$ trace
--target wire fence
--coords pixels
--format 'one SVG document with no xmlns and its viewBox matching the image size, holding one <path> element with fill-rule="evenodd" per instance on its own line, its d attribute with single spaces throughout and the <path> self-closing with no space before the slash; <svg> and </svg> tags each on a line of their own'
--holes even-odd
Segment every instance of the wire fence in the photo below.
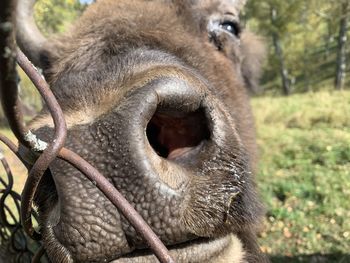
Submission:
<svg viewBox="0 0 350 263">
<path fill-rule="evenodd" d="M 0 152 L 0 159 L 6 173 L 6 178 L 0 178 L 0 255 L 15 254 L 15 262 L 39 262 L 45 253 L 44 247 L 41 241 L 41 233 L 34 226 L 33 220 L 38 217 L 33 207 L 33 200 L 38 188 L 39 183 L 52 162 L 57 158 L 65 161 L 73 166 L 81 172 L 96 185 L 130 223 L 140 235 L 148 244 L 160 262 L 174 262 L 165 246 L 149 226 L 138 213 L 112 184 L 95 168 L 77 154 L 64 147 L 67 134 L 67 129 L 63 112 L 45 80 L 38 71 L 21 51 L 15 45 L 15 29 L 14 16 L 10 4 L 5 4 L 12 1 L 1 1 L 0 8 L 0 90 L 2 106 L 10 127 L 19 142 L 19 146 L 10 141 L 6 136 L 0 134 L 0 141 L 15 154 L 28 170 L 28 174 L 22 194 L 20 195 L 13 190 L 14 178 L 5 156 Z M 18 79 L 16 71 L 16 62 L 23 69 L 38 90 L 50 113 L 54 122 L 54 135 L 50 142 L 41 141 L 32 131 L 28 129 L 23 120 L 22 108 L 18 93 Z M 14 205 L 8 206 L 9 198 Z"/>
</svg>

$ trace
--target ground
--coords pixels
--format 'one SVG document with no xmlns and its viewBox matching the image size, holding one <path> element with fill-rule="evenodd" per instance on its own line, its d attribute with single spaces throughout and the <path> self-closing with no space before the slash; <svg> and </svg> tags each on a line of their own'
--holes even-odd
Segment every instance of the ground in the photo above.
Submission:
<svg viewBox="0 0 350 263">
<path fill-rule="evenodd" d="M 267 214 L 265 222 L 265 231 L 261 233 L 260 241 L 262 249 L 271 256 L 272 262 L 309 262 L 314 263 L 325 262 L 350 263 L 350 149 L 350 91 L 346 92 L 327 92 L 311 93 L 286 97 L 266 97 L 254 98 L 252 102 L 256 119 L 260 152 L 260 167 L 257 176 L 258 186 L 261 195 L 266 205 Z M 5 149 L 5 153 L 9 161 L 15 176 L 15 189 L 20 192 L 26 176 L 23 166 L 19 165 L 14 156 Z M 8 129 L 0 129 L 0 132 L 10 135 Z"/>
<path fill-rule="evenodd" d="M 267 208 L 267 215 L 265 225 L 266 231 L 261 234 L 262 249 L 272 256 L 272 262 L 350 262 L 350 120 L 350 92 L 321 92 L 275 98 L 267 97 L 253 99 L 253 105 L 256 117 L 260 155 L 260 169 L 257 177 L 258 185 Z"/>
</svg>

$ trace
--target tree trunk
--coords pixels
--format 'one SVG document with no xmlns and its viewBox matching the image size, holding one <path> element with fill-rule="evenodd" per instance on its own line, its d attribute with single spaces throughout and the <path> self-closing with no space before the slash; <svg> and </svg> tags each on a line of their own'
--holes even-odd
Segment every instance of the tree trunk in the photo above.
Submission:
<svg viewBox="0 0 350 263">
<path fill-rule="evenodd" d="M 327 18 L 327 22 L 326 20 L 327 26 L 327 32 L 325 48 L 324 56 L 324 60 L 327 61 L 330 55 L 330 50 L 332 45 L 334 41 L 334 32 L 332 24 L 332 20 L 331 20 Z"/>
<path fill-rule="evenodd" d="M 303 32 L 303 44 L 304 48 L 303 55 L 303 66 L 304 78 L 303 83 L 304 81 L 304 91 L 308 92 L 311 91 L 311 76 L 313 75 L 310 71 L 310 60 L 308 48 L 307 49 L 308 43 L 308 36 L 309 34 L 308 21 L 310 6 L 310 2 L 305 2 L 304 4 L 303 2 L 302 19 L 301 19 L 305 32 Z"/>
<path fill-rule="evenodd" d="M 291 92 L 290 83 L 288 77 L 288 72 L 285 65 L 285 62 L 282 48 L 280 38 L 277 32 L 273 32 L 272 36 L 274 48 L 279 62 L 280 72 L 282 83 L 282 90 L 284 95 L 289 95 Z M 272 24 L 275 24 L 276 17 L 277 13 L 277 9 L 273 8 L 271 10 L 271 18 Z"/>
<path fill-rule="evenodd" d="M 336 68 L 336 72 L 335 89 L 340 90 L 344 89 L 346 70 L 346 51 L 347 35 L 347 31 L 349 16 L 348 18 L 349 14 L 350 5 L 348 1 L 344 1 L 342 5 L 342 15 L 340 21 L 340 25 L 338 41 L 338 46 Z"/>
</svg>

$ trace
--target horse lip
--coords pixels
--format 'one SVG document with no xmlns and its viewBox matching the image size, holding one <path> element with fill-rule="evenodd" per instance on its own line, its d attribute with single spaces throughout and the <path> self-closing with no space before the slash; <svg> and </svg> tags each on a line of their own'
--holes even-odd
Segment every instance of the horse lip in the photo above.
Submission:
<svg viewBox="0 0 350 263">
<path fill-rule="evenodd" d="M 195 263 L 196 262 L 204 262 L 211 259 L 227 248 L 229 246 L 231 239 L 230 235 L 218 238 L 199 238 L 191 240 L 181 243 L 169 246 L 168 247 L 170 255 L 178 262 L 186 262 L 190 259 L 196 259 Z M 146 249 L 138 250 L 137 249 L 132 252 L 110 262 L 111 263 L 137 263 L 135 262 L 151 263 L 158 262 L 150 249 Z"/>
</svg>

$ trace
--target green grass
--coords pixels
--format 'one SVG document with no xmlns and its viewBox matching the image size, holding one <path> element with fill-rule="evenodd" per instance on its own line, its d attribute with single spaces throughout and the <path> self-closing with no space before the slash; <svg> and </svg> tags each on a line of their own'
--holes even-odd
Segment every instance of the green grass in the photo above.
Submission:
<svg viewBox="0 0 350 263">
<path fill-rule="evenodd" d="M 270 254 L 273 262 L 350 262 L 350 133 L 350 91 L 335 93 L 323 92 L 311 94 L 296 95 L 288 97 L 265 97 L 253 99 L 253 106 L 256 118 L 260 153 L 260 168 L 257 176 L 258 186 L 267 208 L 267 215 L 265 225 L 265 231 L 261 235 L 261 245 L 264 251 Z"/>
</svg>

